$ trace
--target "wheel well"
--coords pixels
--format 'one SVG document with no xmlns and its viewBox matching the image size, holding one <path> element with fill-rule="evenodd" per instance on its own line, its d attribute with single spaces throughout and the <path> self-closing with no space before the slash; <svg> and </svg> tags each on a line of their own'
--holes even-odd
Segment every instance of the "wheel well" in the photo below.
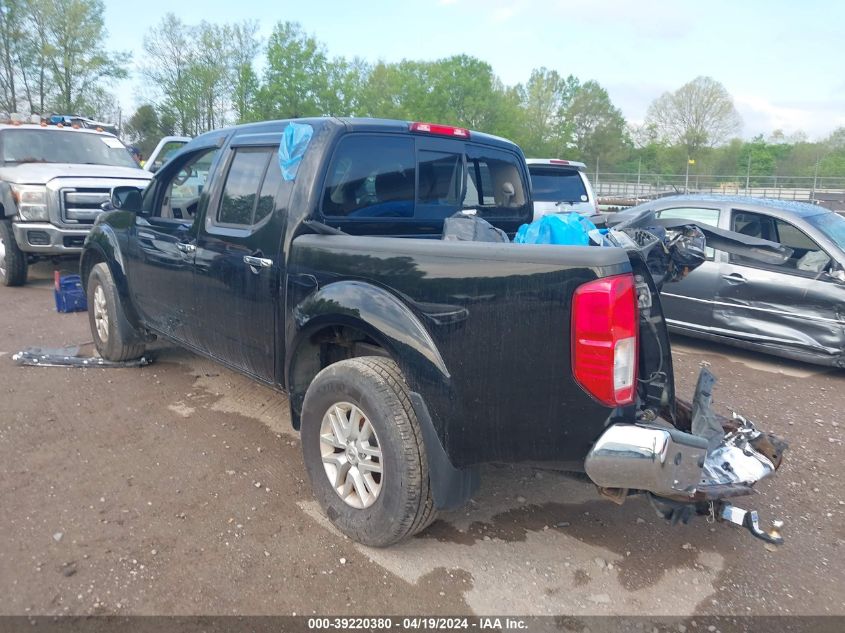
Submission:
<svg viewBox="0 0 845 633">
<path fill-rule="evenodd" d="M 374 339 L 361 330 L 351 326 L 327 326 L 316 331 L 299 344 L 291 360 L 289 381 L 289 395 L 291 403 L 292 423 L 295 429 L 299 429 L 302 404 L 308 387 L 318 373 L 327 366 L 346 359 L 364 356 L 380 356 L 390 358 L 389 352 Z"/>
<path fill-rule="evenodd" d="M 92 249 L 85 252 L 81 263 L 80 270 L 81 280 L 84 288 L 87 293 L 87 282 L 91 271 L 95 265 L 106 261 L 106 260 L 102 253 L 97 250 Z"/>
</svg>

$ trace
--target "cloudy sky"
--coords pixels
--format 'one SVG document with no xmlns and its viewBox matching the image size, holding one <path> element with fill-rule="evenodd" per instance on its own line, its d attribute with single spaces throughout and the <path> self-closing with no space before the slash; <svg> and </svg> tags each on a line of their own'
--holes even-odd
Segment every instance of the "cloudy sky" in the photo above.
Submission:
<svg viewBox="0 0 845 633">
<path fill-rule="evenodd" d="M 673 90 L 699 75 L 710 75 L 725 85 L 743 118 L 745 138 L 782 128 L 787 134 L 802 130 L 815 140 L 845 123 L 845 3 L 840 0 L 768 0 L 685 2 L 678 0 L 370 0 L 358 3 L 324 0 L 290 2 L 286 0 L 206 0 L 196 3 L 153 0 L 131 3 L 120 0 L 105 0 L 109 47 L 131 51 L 136 65 L 143 62 L 142 38 L 170 10 L 187 23 L 258 20 L 265 39 L 277 21 L 295 20 L 327 46 L 329 54 L 391 62 L 405 58 L 434 59 L 464 52 L 490 62 L 495 72 L 507 85 L 525 81 L 534 67 L 544 66 L 602 84 L 630 122 L 641 122 L 650 102 L 664 91 Z M 149 89 L 136 77 L 120 85 L 121 103 L 130 112 Z"/>
</svg>

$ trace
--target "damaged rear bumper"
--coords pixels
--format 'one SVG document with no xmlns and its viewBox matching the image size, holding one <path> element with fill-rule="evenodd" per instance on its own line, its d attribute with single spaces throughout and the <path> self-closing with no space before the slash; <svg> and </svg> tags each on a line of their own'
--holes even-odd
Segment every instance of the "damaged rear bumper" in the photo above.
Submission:
<svg viewBox="0 0 845 633">
<path fill-rule="evenodd" d="M 682 430 L 659 419 L 649 422 L 611 424 L 597 441 L 586 458 L 585 471 L 604 496 L 620 503 L 630 494 L 648 493 L 661 514 L 671 519 L 687 521 L 693 514 L 702 514 L 747 528 L 754 536 L 773 543 L 783 542 L 778 529 L 783 525 L 776 521 L 771 532 L 761 531 L 756 511 L 744 511 L 728 503 L 727 499 L 754 493 L 753 486 L 760 480 L 770 476 L 779 468 L 786 443 L 776 436 L 757 430 L 749 420 L 735 414 L 732 419 L 718 417 L 710 410 L 710 391 L 716 379 L 703 367 L 693 404 L 677 403 L 680 410 L 677 418 L 689 422 L 689 431 Z"/>
</svg>

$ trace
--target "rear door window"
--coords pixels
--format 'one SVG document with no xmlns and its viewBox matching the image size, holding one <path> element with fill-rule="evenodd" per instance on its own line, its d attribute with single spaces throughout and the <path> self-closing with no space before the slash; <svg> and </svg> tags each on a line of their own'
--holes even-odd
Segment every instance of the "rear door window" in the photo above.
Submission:
<svg viewBox="0 0 845 633">
<path fill-rule="evenodd" d="M 255 217 L 262 183 L 273 152 L 267 148 L 238 148 L 235 153 L 230 165 L 218 211 L 216 224 L 224 226 L 246 227 L 256 223 Z M 267 216 L 267 207 L 262 207 L 262 218 Z"/>
</svg>

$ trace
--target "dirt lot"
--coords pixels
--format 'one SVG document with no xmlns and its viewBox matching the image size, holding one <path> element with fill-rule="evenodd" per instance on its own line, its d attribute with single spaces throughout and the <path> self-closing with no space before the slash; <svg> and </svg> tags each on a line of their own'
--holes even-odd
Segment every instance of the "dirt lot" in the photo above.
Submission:
<svg viewBox="0 0 845 633">
<path fill-rule="evenodd" d="M 763 482 L 754 503 L 765 519 L 784 518 L 787 544 L 773 552 L 741 530 L 699 520 L 688 526 L 670 527 L 643 501 L 635 499 L 620 507 L 598 499 L 590 485 L 557 473 L 524 467 L 485 467 L 481 491 L 465 510 L 446 515 L 419 538 L 387 550 L 372 550 L 347 540 L 332 530 L 312 500 L 301 461 L 298 437 L 290 430 L 284 397 L 189 353 L 162 346 L 156 363 L 143 369 L 18 368 L 10 355 L 25 346 L 57 346 L 89 341 L 87 315 L 55 313 L 48 267 L 34 271 L 38 280 L 25 288 L 0 290 L 0 614 L 444 614 L 845 614 L 844 446 L 845 372 L 777 360 L 684 339 L 675 342 L 676 371 L 681 393 L 691 393 L 700 360 L 707 359 L 720 380 L 714 396 L 723 413 L 734 407 L 791 442 L 785 465 L 774 480 Z"/>
</svg>

